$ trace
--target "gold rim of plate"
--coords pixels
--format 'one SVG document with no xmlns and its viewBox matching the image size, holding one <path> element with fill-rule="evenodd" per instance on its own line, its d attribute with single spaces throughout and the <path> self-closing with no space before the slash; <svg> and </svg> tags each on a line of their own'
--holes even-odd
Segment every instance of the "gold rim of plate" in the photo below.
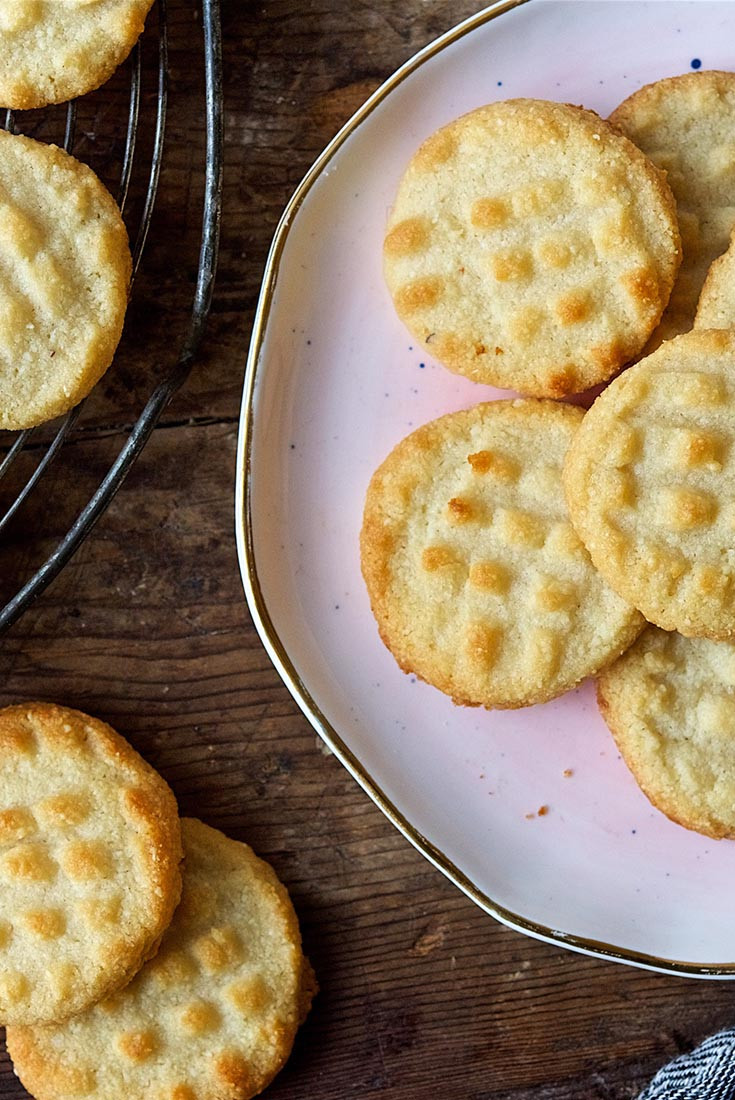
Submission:
<svg viewBox="0 0 735 1100">
<path fill-rule="evenodd" d="M 428 60 L 476 29 L 515 8 L 538 0 L 498 0 L 437 38 L 396 70 L 362 105 L 323 150 L 292 195 L 278 224 L 266 263 L 246 365 L 238 447 L 236 482 L 236 532 L 241 572 L 248 605 L 259 636 L 286 687 L 316 731 L 337 758 L 392 823 L 417 850 L 482 909 L 508 927 L 541 940 L 589 955 L 683 976 L 735 978 L 735 963 L 700 964 L 668 959 L 549 928 L 510 911 L 483 892 L 444 853 L 419 832 L 386 795 L 329 722 L 297 672 L 273 624 L 260 585 L 255 559 L 251 499 L 251 467 L 254 411 L 253 400 L 262 348 L 284 249 L 291 226 L 305 198 L 347 138 L 351 136 L 393 90 Z"/>
</svg>

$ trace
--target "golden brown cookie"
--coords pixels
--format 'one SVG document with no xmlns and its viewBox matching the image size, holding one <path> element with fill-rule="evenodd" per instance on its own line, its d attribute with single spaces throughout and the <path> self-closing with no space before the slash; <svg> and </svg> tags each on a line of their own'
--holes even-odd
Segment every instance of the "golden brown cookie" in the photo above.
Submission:
<svg viewBox="0 0 735 1100">
<path fill-rule="evenodd" d="M 116 203 L 91 170 L 58 148 L 0 131 L 0 386 L 0 429 L 15 429 L 33 426 L 67 411 L 85 397 L 110 364 L 122 331 L 132 266 L 126 231 Z"/>
<path fill-rule="evenodd" d="M 286 891 L 270 868 L 246 846 L 195 820 L 182 820 L 186 864 L 182 900 L 157 955 L 120 994 L 59 1026 L 7 1029 L 7 1045 L 20 1079 L 37 1100 L 196 1100 L 246 1100 L 265 1088 L 288 1058 L 297 1028 L 307 1013 L 315 987 L 312 970 L 303 955 L 297 920 Z"/>
<path fill-rule="evenodd" d="M 4 1024 L 33 1024 L 65 1019 L 124 985 L 154 951 L 180 897 L 181 842 L 176 800 L 165 782 L 124 739 L 103 722 L 70 709 L 45 703 L 29 703 L 0 710 L 0 1021 Z"/>
<path fill-rule="evenodd" d="M 637 643 L 601 675 L 598 687 L 599 707 L 617 742 L 620 752 L 644 793 L 657 808 L 684 827 L 715 837 L 735 837 L 735 644 L 687 638 L 649 626 Z"/>
<path fill-rule="evenodd" d="M 667 303 L 680 260 L 680 244 L 674 200 L 663 175 L 630 142 L 592 112 L 559 103 L 523 99 L 494 103 L 463 116 L 431 136 L 415 154 L 401 183 L 389 221 L 384 246 L 384 271 L 398 313 L 415 337 L 444 365 L 475 380 L 537 396 L 560 397 L 606 380 L 642 349 Z"/>
<path fill-rule="evenodd" d="M 667 342 L 614 381 L 594 403 L 573 441 L 565 463 L 564 483 L 572 521 L 601 573 L 622 598 L 640 609 L 649 621 L 686 635 L 725 639 L 735 636 L 735 432 L 732 412 L 735 401 L 735 331 L 693 331 Z"/>
<path fill-rule="evenodd" d="M 683 262 L 667 308 L 649 346 L 651 351 L 663 341 L 691 329 L 701 289 L 711 263 L 726 249 L 735 218 L 735 72 L 704 71 L 688 73 L 649 84 L 633 94 L 614 111 L 610 118 L 659 168 L 664 169 L 676 200 L 682 240 Z"/>
<path fill-rule="evenodd" d="M 701 291 L 694 323 L 694 328 L 715 329 L 735 328 L 735 236 L 734 234 L 726 252 L 713 262 L 710 268 Z"/>
<path fill-rule="evenodd" d="M 561 484 L 563 457 L 584 415 L 578 408 L 549 401 L 519 400 L 491 402 L 441 417 L 417 430 L 397 445 L 372 478 L 367 495 L 361 539 L 362 568 L 381 637 L 404 671 L 415 673 L 462 704 L 510 708 L 545 701 L 571 688 L 619 655 L 637 636 L 644 624 L 640 615 L 615 595 L 598 574 L 569 522 Z"/>
<path fill-rule="evenodd" d="M 0 106 L 25 109 L 63 102 L 99 87 L 127 57 L 143 30 L 145 18 L 154 0 L 0 0 Z"/>
</svg>

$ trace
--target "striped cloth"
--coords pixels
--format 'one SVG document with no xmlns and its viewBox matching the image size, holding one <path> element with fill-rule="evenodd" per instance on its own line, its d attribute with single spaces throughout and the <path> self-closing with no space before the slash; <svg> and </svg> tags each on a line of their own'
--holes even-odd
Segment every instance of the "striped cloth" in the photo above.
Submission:
<svg viewBox="0 0 735 1100">
<path fill-rule="evenodd" d="M 662 1068 L 656 1075 L 650 1084 L 640 1095 L 638 1100 L 735 1100 L 735 1028 L 729 1028 L 710 1037 L 689 1054 L 682 1055 Z"/>
</svg>

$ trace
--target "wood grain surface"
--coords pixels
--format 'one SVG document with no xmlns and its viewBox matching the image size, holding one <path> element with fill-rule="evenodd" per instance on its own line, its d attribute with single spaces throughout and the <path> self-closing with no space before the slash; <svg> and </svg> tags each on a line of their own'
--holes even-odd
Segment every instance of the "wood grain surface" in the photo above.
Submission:
<svg viewBox="0 0 735 1100">
<path fill-rule="evenodd" d="M 170 407 L 121 493 L 68 568 L 0 644 L 0 704 L 34 698 L 57 700 L 103 717 L 131 740 L 171 783 L 185 811 L 248 841 L 275 866 L 294 898 L 322 990 L 286 1068 L 267 1093 L 274 1100 L 341 1100 L 353 1096 L 406 1100 L 621 1100 L 635 1096 L 660 1064 L 735 1018 L 735 990 L 728 984 L 672 978 L 575 955 L 512 933 L 482 913 L 407 844 L 317 740 L 270 665 L 248 617 L 239 580 L 233 531 L 233 490 L 237 421 L 246 346 L 267 248 L 283 204 L 317 153 L 373 89 L 416 49 L 479 7 L 467 0 L 373 0 L 369 3 L 224 0 L 227 116 L 227 166 L 220 274 L 206 345 L 191 381 Z M 9 593 L 51 546 L 117 451 L 156 374 L 169 362 L 191 300 L 199 238 L 203 130 L 199 10 L 187 0 L 171 0 L 171 116 L 161 195 L 121 354 L 41 490 L 5 535 L 0 550 L 0 595 Z M 98 137 L 124 101 L 124 81 L 91 98 L 76 148 L 102 172 L 114 171 L 117 146 Z M 20 1100 L 25 1094 L 4 1057 L 0 1067 L 1 1100 Z M 153 93 L 147 91 L 143 113 L 149 117 Z"/>
</svg>

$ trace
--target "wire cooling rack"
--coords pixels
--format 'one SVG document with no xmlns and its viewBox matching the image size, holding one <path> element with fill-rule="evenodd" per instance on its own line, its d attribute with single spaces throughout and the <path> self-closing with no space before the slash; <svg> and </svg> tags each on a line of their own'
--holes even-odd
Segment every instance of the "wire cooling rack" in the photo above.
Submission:
<svg viewBox="0 0 735 1100">
<path fill-rule="evenodd" d="M 163 410 L 187 377 L 193 364 L 211 304 L 217 259 L 221 208 L 223 151 L 223 111 L 220 0 L 203 0 L 202 8 L 206 109 L 206 169 L 200 257 L 191 314 L 177 359 L 164 375 L 158 377 L 148 400 L 118 454 L 91 497 L 49 556 L 0 610 L 0 634 L 8 629 L 64 567 L 111 501 L 146 442 Z M 169 81 L 167 0 L 157 0 L 157 15 L 129 59 L 130 84 L 126 130 L 117 198 L 128 226 L 133 256 L 133 279 L 140 268 L 158 191 L 164 150 Z M 36 456 L 32 470 L 8 504 L 0 496 L 0 537 L 38 486 L 74 428 L 85 402 L 81 403 L 55 424 L 53 434 L 36 447 L 37 428 L 14 433 L 0 448 L 0 487 L 21 454 L 32 449 Z M 145 191 L 134 226 L 130 220 L 128 206 L 136 150 L 140 148 L 141 94 L 143 79 L 142 52 L 157 35 L 157 81 L 155 113 Z M 67 152 L 73 149 L 77 124 L 77 102 L 67 104 L 62 143 Z M 18 129 L 15 113 L 7 110 L 3 127 L 13 133 Z"/>
</svg>

